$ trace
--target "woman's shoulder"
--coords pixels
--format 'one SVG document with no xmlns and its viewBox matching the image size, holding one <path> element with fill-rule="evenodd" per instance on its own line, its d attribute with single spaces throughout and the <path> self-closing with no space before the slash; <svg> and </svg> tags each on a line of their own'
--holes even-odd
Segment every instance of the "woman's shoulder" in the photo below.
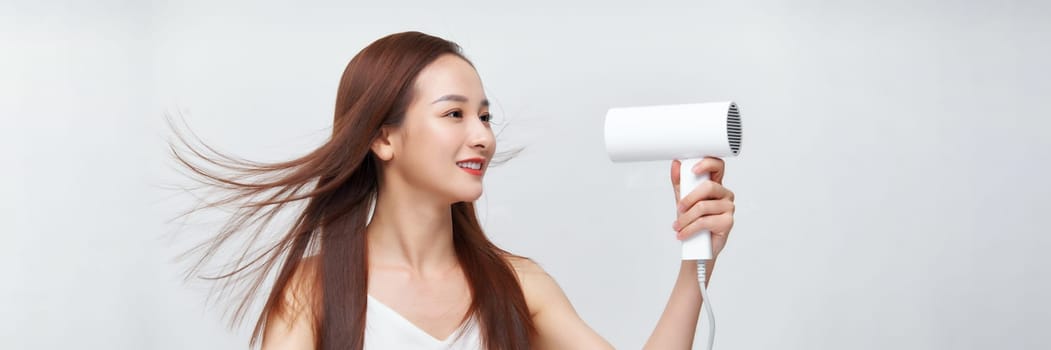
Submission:
<svg viewBox="0 0 1051 350">
<path fill-rule="evenodd" d="M 275 310 L 280 314 L 289 314 L 299 316 L 312 316 L 316 312 L 315 308 L 319 303 L 321 294 L 320 279 L 320 258 L 315 255 L 302 258 L 297 265 L 289 277 L 281 294 L 283 302 L 279 308 Z"/>
<path fill-rule="evenodd" d="M 508 261 L 518 274 L 542 274 L 546 275 L 546 272 L 533 260 L 529 258 L 515 255 L 505 255 L 505 259 Z"/>
<path fill-rule="evenodd" d="M 314 333 L 314 320 L 316 320 L 316 309 L 320 296 L 320 289 L 318 285 L 319 259 L 314 255 L 300 260 L 294 271 L 289 277 L 280 295 L 279 301 L 268 313 L 263 334 L 261 348 L 265 350 L 270 349 L 313 349 L 315 344 Z"/>
<path fill-rule="evenodd" d="M 554 303 L 562 303 L 566 302 L 566 297 L 561 288 L 550 274 L 549 274 L 537 263 L 531 259 L 519 256 L 509 255 L 506 258 L 514 269 L 518 279 L 531 314 L 535 317 L 538 313 L 543 312 L 546 308 Z"/>
<path fill-rule="evenodd" d="M 561 288 L 555 281 L 541 266 L 531 259 L 516 257 L 508 257 L 518 276 L 537 333 L 533 341 L 537 348 L 610 349 L 614 348 L 585 323 L 576 312 Z"/>
</svg>

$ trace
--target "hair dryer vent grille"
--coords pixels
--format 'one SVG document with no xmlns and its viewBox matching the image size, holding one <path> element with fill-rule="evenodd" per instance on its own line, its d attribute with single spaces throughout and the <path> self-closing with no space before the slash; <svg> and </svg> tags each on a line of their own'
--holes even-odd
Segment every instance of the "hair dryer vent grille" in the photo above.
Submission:
<svg viewBox="0 0 1051 350">
<path fill-rule="evenodd" d="M 728 113 L 727 126 L 728 138 L 731 150 L 735 156 L 738 154 L 740 150 L 742 135 L 742 128 L 739 111 L 736 104 L 732 102 Z"/>
</svg>

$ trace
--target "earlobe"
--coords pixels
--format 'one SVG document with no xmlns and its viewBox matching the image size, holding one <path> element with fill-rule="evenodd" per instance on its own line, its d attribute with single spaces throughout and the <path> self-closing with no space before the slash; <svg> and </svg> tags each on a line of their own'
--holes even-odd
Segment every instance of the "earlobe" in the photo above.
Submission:
<svg viewBox="0 0 1051 350">
<path fill-rule="evenodd" d="M 373 140 L 370 147 L 373 153 L 382 161 L 388 161 L 392 159 L 394 151 L 391 135 L 386 127 L 382 127 L 378 135 Z"/>
</svg>

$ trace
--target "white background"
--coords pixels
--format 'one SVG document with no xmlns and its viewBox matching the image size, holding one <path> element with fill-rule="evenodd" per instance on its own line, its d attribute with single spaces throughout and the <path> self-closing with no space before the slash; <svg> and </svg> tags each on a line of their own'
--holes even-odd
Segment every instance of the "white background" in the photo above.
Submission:
<svg viewBox="0 0 1051 350">
<path fill-rule="evenodd" d="M 1051 5 L 1036 1 L 710 1 L 633 3 L 545 1 L 507 5 L 494 2 L 92 1 L 2 1 L 0 11 L 0 349 L 221 349 L 246 347 L 246 329 L 227 330 L 219 308 L 207 306 L 202 285 L 182 283 L 182 266 L 171 262 L 187 242 L 165 238 L 174 226 L 165 223 L 192 202 L 159 187 L 180 180 L 165 150 L 164 111 L 178 110 L 206 143 L 250 159 L 269 161 L 299 156 L 323 140 L 330 125 L 338 80 L 349 58 L 371 41 L 396 31 L 419 30 L 458 42 L 477 66 L 501 124 L 500 148 L 526 147 L 522 155 L 490 172 L 480 208 L 488 234 L 502 247 L 537 260 L 559 281 L 583 319 L 620 349 L 640 348 L 660 315 L 678 269 L 678 245 L 669 226 L 674 217 L 668 162 L 612 164 L 603 152 L 602 119 L 608 107 L 736 100 L 741 106 L 746 135 L 740 158 L 728 159 L 725 185 L 737 193 L 736 225 L 710 284 L 718 325 L 716 347 L 723 349 L 1045 349 L 1051 346 L 1049 255 L 1051 84 Z"/>
</svg>

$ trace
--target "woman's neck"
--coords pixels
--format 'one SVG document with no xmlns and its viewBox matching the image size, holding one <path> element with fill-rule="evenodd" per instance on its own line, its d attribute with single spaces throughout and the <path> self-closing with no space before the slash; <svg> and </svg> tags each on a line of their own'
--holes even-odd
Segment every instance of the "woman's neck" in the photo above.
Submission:
<svg viewBox="0 0 1051 350">
<path fill-rule="evenodd" d="M 369 265 L 377 267 L 403 270 L 419 277 L 443 275 L 452 266 L 458 264 L 453 243 L 451 209 L 449 205 L 423 200 L 426 196 L 415 195 L 404 191 L 385 191 L 381 189 L 377 198 L 376 207 L 371 221 L 367 228 Z"/>
</svg>

